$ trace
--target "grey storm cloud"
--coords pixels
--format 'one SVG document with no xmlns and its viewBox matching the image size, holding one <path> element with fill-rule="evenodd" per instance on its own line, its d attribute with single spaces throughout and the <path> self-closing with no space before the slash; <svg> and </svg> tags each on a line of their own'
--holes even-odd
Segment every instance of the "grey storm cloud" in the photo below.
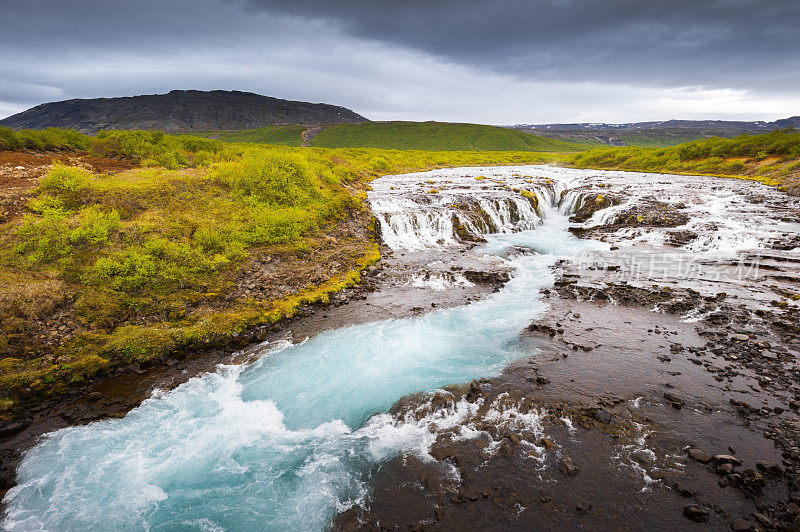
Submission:
<svg viewBox="0 0 800 532">
<path fill-rule="evenodd" d="M 533 121 L 620 121 L 685 117 L 776 118 L 800 113 L 800 30 L 800 0 L 542 0 L 538 1 L 372 0 L 0 0 L 0 117 L 46 101 L 80 97 L 116 96 L 160 92 L 177 88 L 247 90 L 285 98 L 327 102 L 348 106 L 370 118 L 459 120 L 498 123 Z"/>
<path fill-rule="evenodd" d="M 688 85 L 786 88 L 797 83 L 800 73 L 800 0 L 550 0 L 528 1 L 500 0 L 477 1 L 463 0 L 352 0 L 332 1 L 320 0 L 247 0 L 252 8 L 304 17 L 333 20 L 353 35 L 414 48 L 455 61 L 523 77 L 535 76 L 541 79 L 626 80 L 645 85 Z"/>
</svg>

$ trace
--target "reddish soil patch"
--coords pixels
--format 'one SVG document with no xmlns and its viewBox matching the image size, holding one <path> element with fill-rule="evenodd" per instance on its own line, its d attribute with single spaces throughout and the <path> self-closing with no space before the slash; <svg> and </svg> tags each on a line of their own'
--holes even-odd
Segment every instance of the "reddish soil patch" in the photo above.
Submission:
<svg viewBox="0 0 800 532">
<path fill-rule="evenodd" d="M 45 174 L 54 162 L 59 162 L 73 166 L 80 166 L 97 173 L 114 173 L 130 169 L 137 166 L 133 161 L 127 160 L 92 156 L 86 153 L 70 151 L 42 152 L 22 152 L 0 151 L 0 223 L 6 222 L 19 216 L 28 198 L 28 193 L 38 185 L 38 179 Z"/>
</svg>

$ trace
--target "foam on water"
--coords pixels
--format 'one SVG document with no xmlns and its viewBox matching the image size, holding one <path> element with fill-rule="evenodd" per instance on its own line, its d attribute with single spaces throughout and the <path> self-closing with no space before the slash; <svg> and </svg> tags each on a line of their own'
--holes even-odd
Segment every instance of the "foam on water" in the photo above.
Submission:
<svg viewBox="0 0 800 532">
<path fill-rule="evenodd" d="M 222 367 L 218 372 L 194 378 L 171 392 L 156 394 L 122 419 L 107 420 L 52 433 L 26 455 L 18 471 L 19 484 L 7 494 L 8 511 L 2 524 L 9 529 L 202 529 L 321 530 L 335 513 L 363 499 L 370 469 L 399 452 L 426 452 L 435 437 L 427 424 L 456 424 L 470 413 L 468 404 L 457 404 L 440 420 L 399 419 L 384 412 L 402 396 L 497 373 L 511 361 L 523 356 L 516 343 L 520 330 L 543 308 L 538 291 L 554 282 L 550 268 L 556 259 L 602 245 L 570 236 L 566 217 L 551 209 L 538 229 L 492 236 L 480 252 L 497 253 L 511 246 L 527 246 L 539 252 L 508 258 L 516 273 L 501 291 L 479 302 L 407 319 L 380 321 L 330 331 L 296 345 L 267 345 L 259 360 L 248 367 Z M 536 424 L 535 415 L 528 414 L 512 421 Z"/>
<path fill-rule="evenodd" d="M 463 274 L 428 274 L 419 274 L 413 275 L 407 284 L 416 288 L 428 288 L 437 291 L 444 291 L 449 288 L 458 287 L 468 287 L 474 284 L 465 278 Z"/>
</svg>

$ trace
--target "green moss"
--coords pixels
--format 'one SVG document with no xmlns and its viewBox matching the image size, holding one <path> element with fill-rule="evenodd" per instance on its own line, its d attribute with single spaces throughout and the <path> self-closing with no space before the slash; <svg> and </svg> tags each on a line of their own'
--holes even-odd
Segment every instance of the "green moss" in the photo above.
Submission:
<svg viewBox="0 0 800 532">
<path fill-rule="evenodd" d="M 521 190 L 520 192 L 522 196 L 528 199 L 537 214 L 541 214 L 539 208 L 539 200 L 537 196 L 533 193 L 527 190 Z"/>
</svg>

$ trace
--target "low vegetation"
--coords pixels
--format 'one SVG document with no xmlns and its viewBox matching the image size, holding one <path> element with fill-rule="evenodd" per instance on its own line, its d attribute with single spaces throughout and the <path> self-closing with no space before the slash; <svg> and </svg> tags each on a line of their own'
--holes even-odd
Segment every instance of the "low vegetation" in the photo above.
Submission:
<svg viewBox="0 0 800 532">
<path fill-rule="evenodd" d="M 747 178 L 778 186 L 784 186 L 793 191 L 800 193 L 800 133 L 790 129 L 761 135 L 743 135 L 732 139 L 714 138 L 690 142 L 667 148 L 622 147 L 593 149 L 569 156 L 565 160 L 576 167 L 674 173 L 731 176 Z"/>
<path fill-rule="evenodd" d="M 192 135 L 221 140 L 227 142 L 238 142 L 261 143 L 267 144 L 299 147 L 302 143 L 302 132 L 306 127 L 298 125 L 290 125 L 288 126 L 269 126 L 261 128 L 250 129 L 238 131 L 205 131 L 192 133 Z"/>
<path fill-rule="evenodd" d="M 333 148 L 352 147 L 367 147 L 391 149 L 442 150 L 503 151 L 507 150 L 551 152 L 562 151 L 574 151 L 582 147 L 572 143 L 550 139 L 501 127 L 473 124 L 459 124 L 436 122 L 369 122 L 358 124 L 340 124 L 326 127 L 312 141 L 313 146 Z"/>
<path fill-rule="evenodd" d="M 87 150 L 92 138 L 74 131 L 51 128 L 40 130 L 23 130 L 17 131 L 4 127 L 0 127 L 0 150 L 18 151 L 23 150 L 43 150 L 66 149 Z"/>
<path fill-rule="evenodd" d="M 511 129 L 487 125 L 433 122 L 365 122 L 329 125 L 324 127 L 321 132 L 310 140 L 311 147 L 340 148 L 372 148 L 406 150 L 461 151 L 518 151 L 565 152 L 583 149 L 587 145 L 550 139 Z M 222 132 L 204 132 L 197 135 L 232 142 L 251 142 L 297 146 L 301 145 L 302 126 L 272 126 L 263 128 L 240 131 Z"/>
<path fill-rule="evenodd" d="M 55 163 L 31 194 L 23 214 L 0 224 L 0 404 L 8 416 L 24 402 L 63 392 L 120 367 L 236 343 L 254 326 L 273 323 L 292 314 L 304 303 L 326 302 L 329 294 L 359 281 L 359 272 L 380 258 L 366 227 L 371 216 L 363 203 L 368 181 L 381 174 L 446 166 L 541 163 L 553 156 L 529 152 L 484 152 L 301 148 L 225 142 L 189 136 L 171 136 L 156 132 L 101 132 L 95 137 L 55 130 L 39 133 L 4 132 L 4 147 L 15 149 L 79 149 L 98 155 L 136 160 L 139 167 L 110 175 Z M 257 297 L 244 290 L 242 280 L 253 261 L 267 258 L 288 281 L 275 281 L 276 289 Z M 341 265 L 311 277 L 292 273 L 318 263 L 326 265 L 328 254 L 341 251 L 335 262 Z M 355 232 L 331 239 L 346 224 L 362 227 L 361 233 Z M 39 139 L 42 144 L 25 144 L 29 138 Z"/>
</svg>

